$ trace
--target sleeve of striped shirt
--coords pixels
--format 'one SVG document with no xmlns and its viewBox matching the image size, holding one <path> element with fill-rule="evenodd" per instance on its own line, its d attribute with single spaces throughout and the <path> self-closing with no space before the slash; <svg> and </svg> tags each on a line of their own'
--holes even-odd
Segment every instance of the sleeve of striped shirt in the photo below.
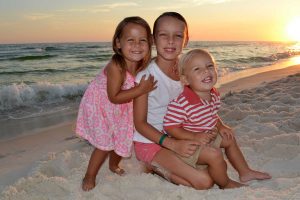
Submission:
<svg viewBox="0 0 300 200">
<path fill-rule="evenodd" d="M 163 122 L 164 126 L 163 124 L 165 130 L 168 129 L 178 127 L 182 127 L 184 121 L 187 119 L 185 110 L 184 110 L 182 105 L 177 102 L 176 99 L 172 101 L 171 101 L 168 106 L 166 115 L 165 116 Z"/>
</svg>

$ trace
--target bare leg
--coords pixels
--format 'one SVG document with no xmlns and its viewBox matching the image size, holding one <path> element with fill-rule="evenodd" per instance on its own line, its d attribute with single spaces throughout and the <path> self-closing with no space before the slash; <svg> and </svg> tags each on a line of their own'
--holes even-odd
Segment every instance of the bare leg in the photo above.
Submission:
<svg viewBox="0 0 300 200">
<path fill-rule="evenodd" d="M 223 155 L 221 149 L 217 148 L 209 147 L 204 147 L 201 151 L 198 161 L 198 164 L 207 164 L 208 166 L 208 171 L 210 175 L 214 181 L 219 187 L 223 189 L 226 188 L 234 188 L 244 186 L 244 185 L 234 181 L 229 178 L 227 174 L 227 165 L 223 157 Z"/>
<path fill-rule="evenodd" d="M 183 185 L 187 186 L 192 187 L 192 185 L 184 179 L 174 174 L 173 174 L 166 170 L 161 167 L 158 163 L 152 162 L 153 167 L 147 168 L 150 170 L 154 173 L 167 180 L 177 185 Z"/>
<path fill-rule="evenodd" d="M 95 148 L 91 155 L 88 166 L 85 176 L 82 181 L 82 188 L 84 191 L 88 191 L 94 188 L 95 187 L 95 183 L 96 177 L 100 168 L 104 162 L 108 154 L 108 152 L 107 151 L 103 151 L 96 148 Z"/>
<path fill-rule="evenodd" d="M 268 173 L 252 170 L 248 165 L 237 143 L 235 139 L 231 139 L 223 138 L 222 140 L 221 147 L 225 148 L 225 153 L 229 161 L 232 165 L 237 171 L 239 175 L 241 183 L 242 182 L 246 182 L 252 180 L 259 180 L 270 179 L 271 177 Z"/>
<path fill-rule="evenodd" d="M 190 186 L 196 189 L 202 190 L 211 188 L 213 186 L 213 182 L 207 171 L 208 170 L 197 170 L 194 168 L 186 164 L 172 152 L 169 150 L 162 148 L 155 156 L 152 162 L 153 165 L 154 163 L 155 172 L 156 172 L 172 182 L 176 184 Z"/>
<path fill-rule="evenodd" d="M 117 174 L 121 176 L 122 175 L 124 175 L 125 171 L 119 167 L 119 164 L 122 158 L 122 157 L 118 155 L 113 151 L 111 151 L 109 155 L 109 167 L 112 172 Z"/>
<path fill-rule="evenodd" d="M 154 169 L 153 168 L 150 164 L 146 164 L 145 162 L 144 169 L 144 173 L 149 173 L 153 174 L 154 173 Z"/>
</svg>

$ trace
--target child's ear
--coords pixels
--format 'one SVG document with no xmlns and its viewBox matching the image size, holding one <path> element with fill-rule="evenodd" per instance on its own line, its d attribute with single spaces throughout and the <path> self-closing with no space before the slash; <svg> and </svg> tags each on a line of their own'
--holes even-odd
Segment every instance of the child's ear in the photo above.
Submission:
<svg viewBox="0 0 300 200">
<path fill-rule="evenodd" d="M 187 79 L 185 75 L 181 75 L 180 78 L 181 84 L 185 86 L 185 85 L 189 85 L 189 81 L 188 83 Z"/>
</svg>

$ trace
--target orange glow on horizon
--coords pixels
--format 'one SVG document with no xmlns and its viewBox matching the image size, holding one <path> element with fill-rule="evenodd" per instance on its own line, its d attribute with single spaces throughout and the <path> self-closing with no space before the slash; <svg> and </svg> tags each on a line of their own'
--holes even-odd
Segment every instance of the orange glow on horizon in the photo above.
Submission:
<svg viewBox="0 0 300 200">
<path fill-rule="evenodd" d="M 296 17 L 289 22 L 286 28 L 286 32 L 289 39 L 295 41 L 300 41 L 300 16 L 299 16 L 297 17 Z"/>
<path fill-rule="evenodd" d="M 188 23 L 190 36 L 190 41 L 276 41 L 281 42 L 300 41 L 300 17 L 299 13 L 300 1 L 291 0 L 281 1 L 255 1 L 237 0 L 215 1 L 190 1 L 188 4 L 183 1 L 160 1 L 162 2 L 140 0 L 132 2 L 124 1 L 118 3 L 108 0 L 106 4 L 101 1 L 76 1 L 62 4 L 58 1 L 8 1 L 11 5 L 9 10 L 0 7 L 1 14 L 0 25 L 0 44 L 11 43 L 76 42 L 110 42 L 117 24 L 125 17 L 134 15 L 143 17 L 149 24 L 151 29 L 156 18 L 163 12 L 172 10 L 178 12 L 184 16 Z M 22 9 L 24 6 L 31 9 Z"/>
</svg>

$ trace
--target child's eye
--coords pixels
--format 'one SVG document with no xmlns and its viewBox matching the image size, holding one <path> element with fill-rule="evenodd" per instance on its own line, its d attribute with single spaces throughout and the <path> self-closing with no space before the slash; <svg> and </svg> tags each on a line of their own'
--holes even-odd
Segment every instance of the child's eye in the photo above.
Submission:
<svg viewBox="0 0 300 200">
<path fill-rule="evenodd" d="M 177 35 L 176 36 L 176 37 L 181 38 L 183 38 L 183 35 L 179 34 Z"/>
<path fill-rule="evenodd" d="M 216 66 L 212 65 L 209 65 L 207 67 L 210 69 L 212 69 Z"/>
<path fill-rule="evenodd" d="M 198 71 L 199 69 L 199 67 L 197 67 L 193 69 L 195 70 L 193 71 Z"/>
<path fill-rule="evenodd" d="M 161 37 L 165 37 L 167 35 L 164 33 L 160 33 L 159 36 Z"/>
<path fill-rule="evenodd" d="M 139 41 L 143 42 L 147 42 L 147 39 L 142 39 Z"/>
<path fill-rule="evenodd" d="M 135 40 L 131 39 L 127 39 L 128 42 L 133 42 Z"/>
</svg>

